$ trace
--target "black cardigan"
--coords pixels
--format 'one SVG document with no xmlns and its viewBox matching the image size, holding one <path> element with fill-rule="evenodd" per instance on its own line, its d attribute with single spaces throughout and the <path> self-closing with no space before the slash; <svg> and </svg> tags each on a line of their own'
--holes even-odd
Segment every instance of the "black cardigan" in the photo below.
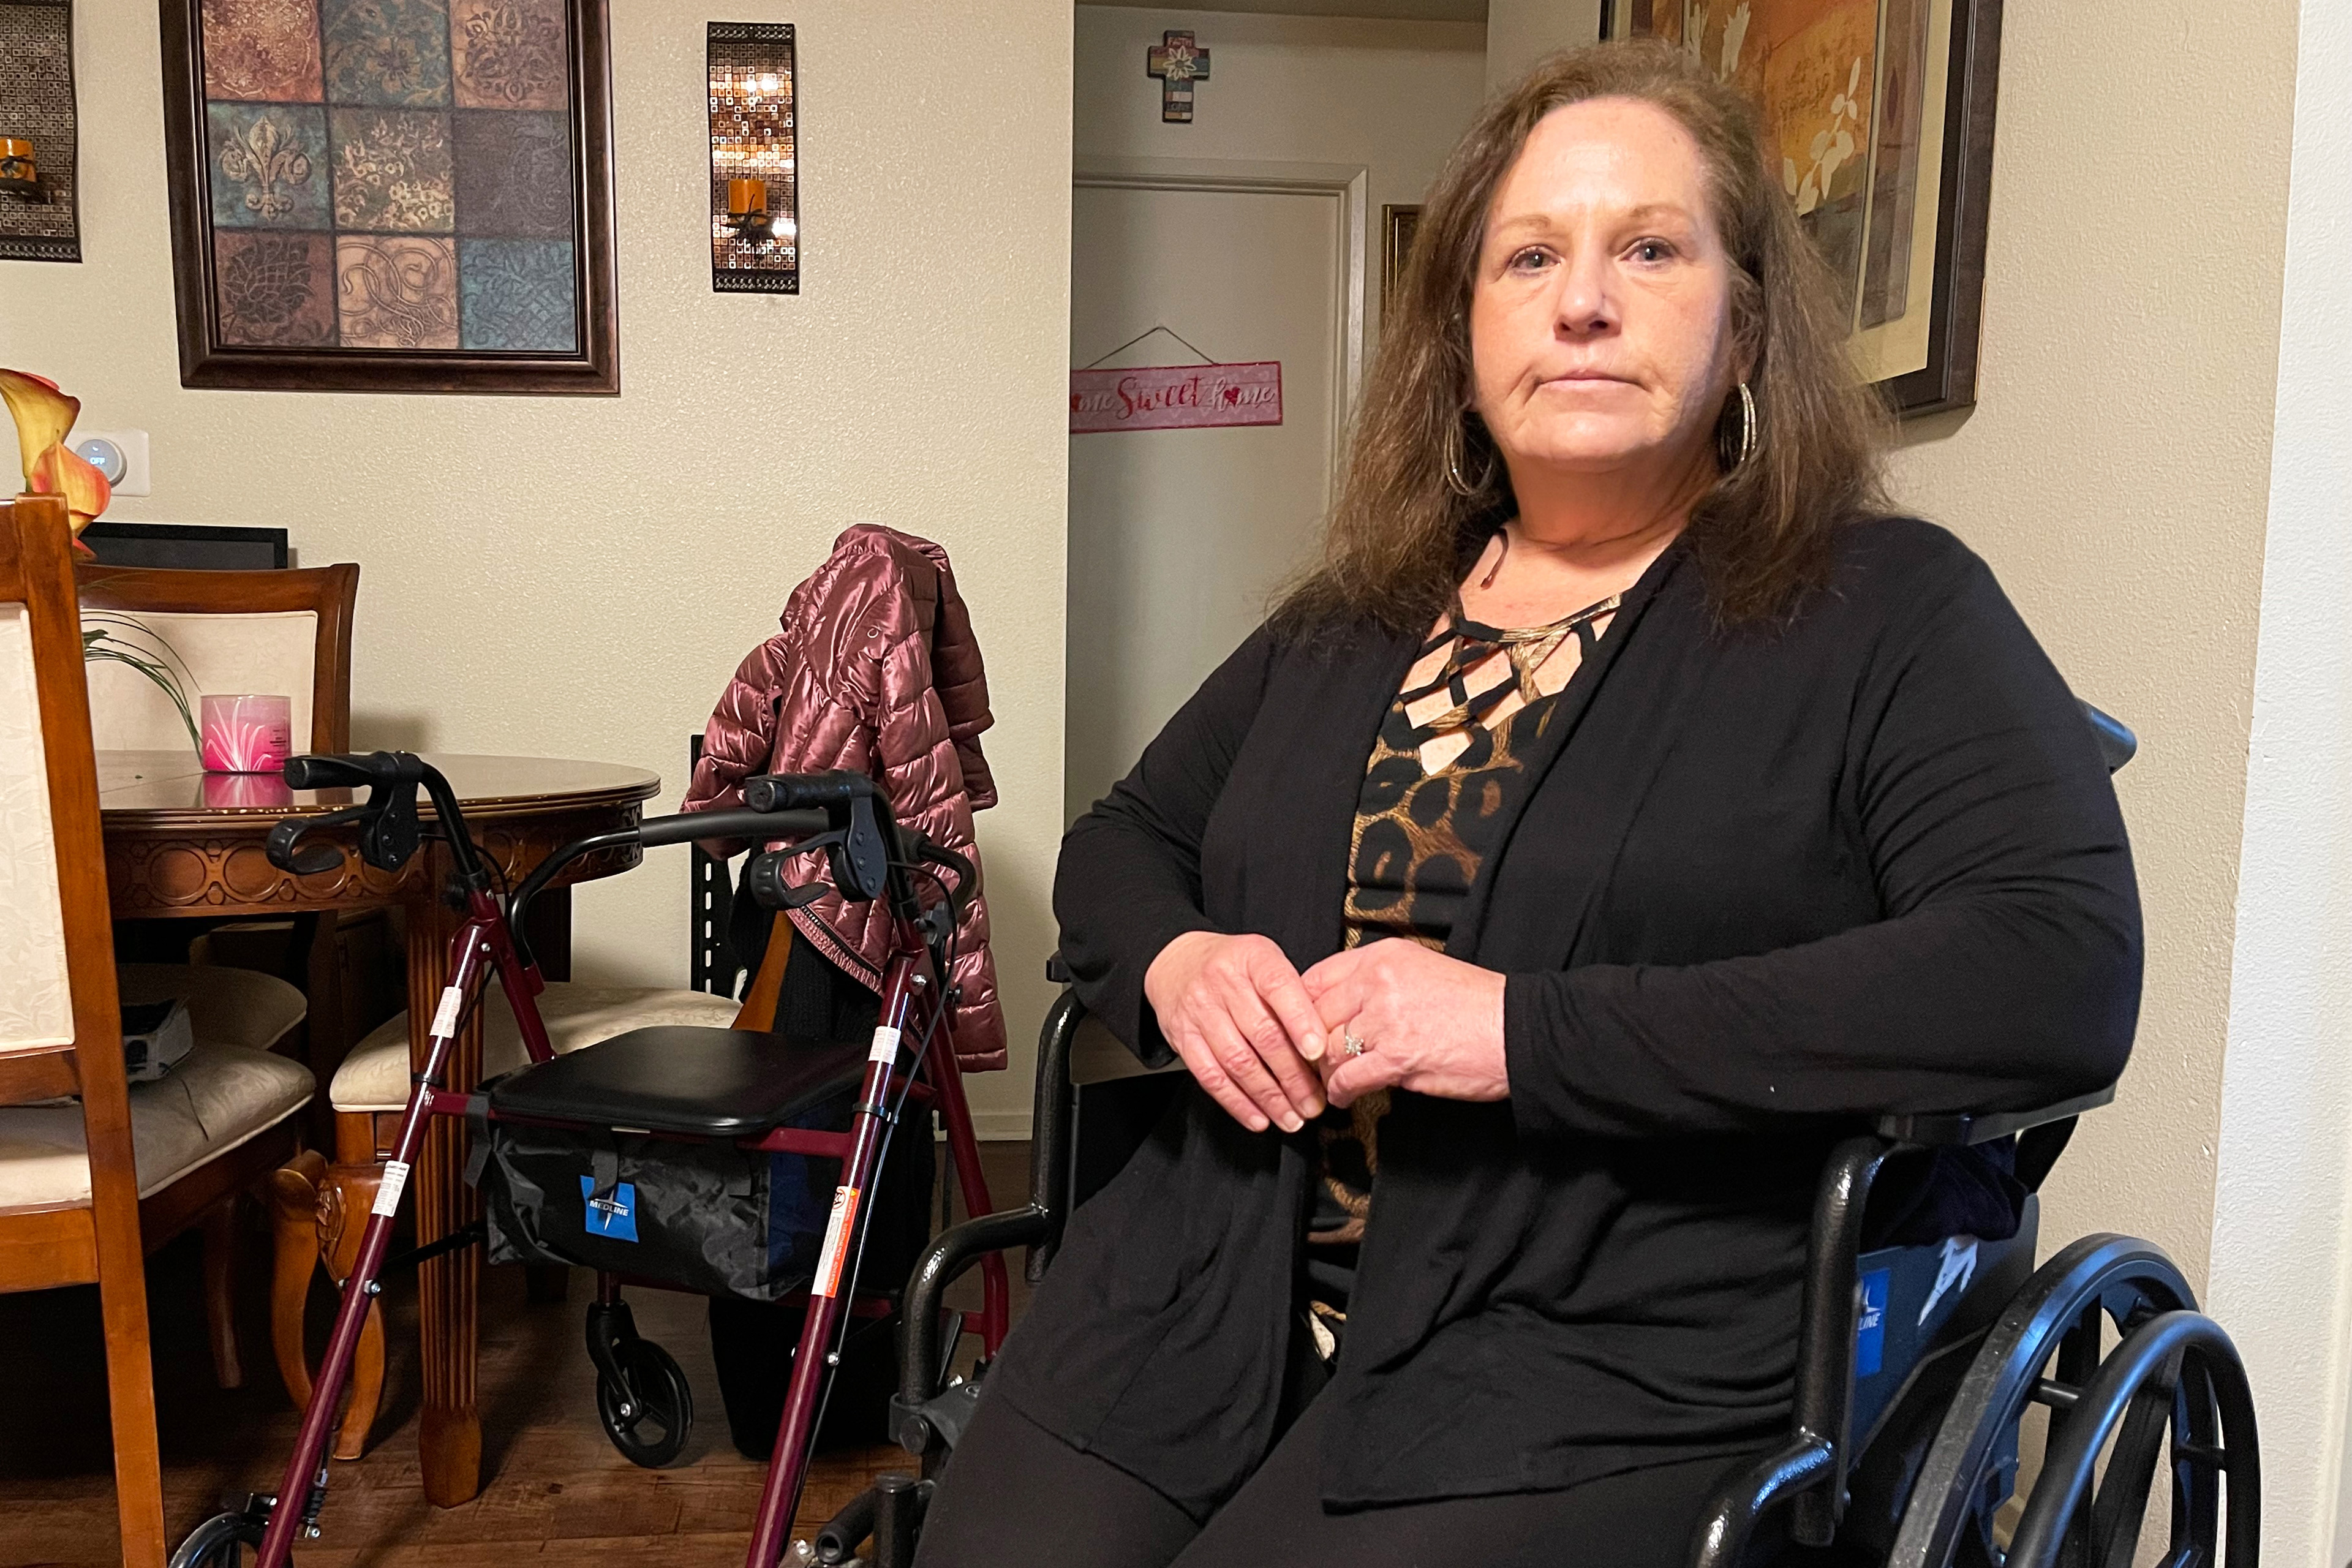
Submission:
<svg viewBox="0 0 2352 1568">
<path fill-rule="evenodd" d="M 1843 530 L 1832 578 L 1782 629 L 1718 631 L 1686 551 L 1669 548 L 1566 689 L 1519 813 L 1477 879 L 1447 952 L 1505 974 L 1508 1100 L 1474 1105 L 1399 1092 L 1382 1129 L 1376 1180 L 1324 1460 L 1324 1498 L 1336 1507 L 1555 1488 L 1638 1466 L 1758 1447 L 1786 1429 L 1809 1204 L 1828 1145 L 1874 1111 L 2020 1108 L 2103 1087 L 2119 1075 L 2134 1032 L 2142 964 L 2138 900 L 2122 820 L 2094 740 L 2066 688 L 1979 559 L 1932 524 L 1889 519 Z M 987 1384 L 1035 1421 L 1204 1516 L 1244 1481 L 1271 1445 L 1300 1258 L 1313 1132 L 1249 1134 L 1194 1088 L 1108 1189 L 1074 1215 L 1064 1248 Z M 1339 949 L 1349 827 L 1372 738 L 1416 640 L 1369 630 L 1303 645 L 1260 630 L 1220 668 L 1065 842 L 1055 897 L 1065 953 L 1085 1002 L 1153 1065 L 1170 1058 L 1141 991 L 1145 968 L 1170 939 L 1195 928 L 1271 935 L 1301 969 Z"/>
</svg>

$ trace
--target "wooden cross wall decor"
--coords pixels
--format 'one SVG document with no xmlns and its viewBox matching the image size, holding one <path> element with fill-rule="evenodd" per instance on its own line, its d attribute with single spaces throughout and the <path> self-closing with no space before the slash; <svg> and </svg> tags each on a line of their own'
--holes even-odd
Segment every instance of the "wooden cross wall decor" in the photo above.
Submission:
<svg viewBox="0 0 2352 1568">
<path fill-rule="evenodd" d="M 1162 80 L 1162 118 L 1165 122 L 1191 122 L 1193 117 L 1193 82 L 1210 78 L 1210 51 L 1197 46 L 1192 31 L 1166 31 L 1162 45 L 1148 49 L 1148 75 Z"/>
</svg>

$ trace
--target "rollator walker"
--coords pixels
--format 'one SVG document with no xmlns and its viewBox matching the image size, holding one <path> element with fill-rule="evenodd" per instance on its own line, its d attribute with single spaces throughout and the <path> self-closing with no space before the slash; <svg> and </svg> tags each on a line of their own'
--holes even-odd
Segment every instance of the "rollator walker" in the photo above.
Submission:
<svg viewBox="0 0 2352 1568">
<path fill-rule="evenodd" d="M 2014 1237 L 1862 1250 L 1872 1185 L 1892 1160 L 2016 1136 L 2017 1178 L 2036 1190 L 2067 1144 L 2078 1117 L 2112 1100 L 2113 1087 L 2057 1105 L 1999 1114 L 1886 1115 L 1834 1148 L 1817 1189 L 1804 1284 L 1790 1428 L 1783 1441 L 1720 1486 L 1689 1546 L 1694 1568 L 2131 1568 L 2158 1475 L 2169 1478 L 2165 1568 L 2255 1568 L 2260 1546 L 2260 1464 L 2251 1390 L 2235 1349 L 2160 1247 L 2126 1236 L 2095 1233 L 2061 1248 L 2037 1269 L 2038 1197 L 2029 1194 Z M 1073 1048 L 1090 1026 L 1083 1003 L 1066 990 L 1043 1027 L 1035 1095 L 1030 1202 L 946 1229 L 921 1257 L 905 1294 L 906 1337 L 892 1434 L 920 1467 L 881 1477 L 817 1534 L 819 1563 L 909 1568 L 931 1493 L 984 1389 L 984 1377 L 946 1379 L 936 1322 L 944 1288 L 972 1263 L 1025 1246 L 1028 1279 L 1042 1279 L 1083 1190 L 1074 1147 L 1085 1101 L 1073 1091 Z M 2049 1412 L 2048 1437 L 2038 1478 L 2021 1494 L 2021 1424 L 2035 1405 Z M 2124 725 L 2084 704 L 2111 771 L 2130 760 L 2137 742 Z M 1152 1121 L 1129 1106 L 1117 1118 L 1131 1135 Z M 1560 1542 L 1562 1568 L 1580 1562 L 1576 1542 Z"/>
<path fill-rule="evenodd" d="M 950 964 L 958 911 L 978 879 L 969 860 L 898 826 L 873 780 L 853 773 L 753 777 L 742 808 L 659 817 L 570 843 L 539 864 L 504 900 L 493 894 L 495 866 L 470 837 L 453 791 L 435 767 L 408 752 L 294 757 L 283 772 L 295 790 L 368 791 L 364 804 L 280 821 L 267 844 L 272 864 L 304 876 L 341 869 L 346 851 L 320 835 L 356 828 L 360 858 L 383 871 L 403 868 L 427 837 L 441 841 L 464 921 L 451 937 L 445 989 L 380 1187 L 279 1489 L 201 1523 L 171 1556 L 172 1568 L 283 1568 L 297 1535 L 316 1539 L 329 1488 L 329 1438 L 367 1310 L 388 1270 L 486 1239 L 480 1222 L 393 1258 L 394 1220 L 431 1116 L 463 1116 L 474 1125 L 476 1176 L 489 1137 L 540 1131 L 577 1133 L 598 1149 L 614 1141 L 718 1156 L 799 1155 L 841 1166 L 820 1232 L 770 1243 L 787 1260 L 814 1253 L 803 1287 L 781 1292 L 808 1304 L 748 1554 L 751 1568 L 775 1568 L 782 1558 L 847 1318 L 887 1315 L 890 1296 L 857 1293 L 859 1258 L 888 1140 L 909 1102 L 941 1114 L 969 1214 L 991 1210 L 960 1071 L 942 1026 L 954 1003 Z M 758 857 L 749 873 L 753 895 L 771 910 L 809 902 L 820 889 L 782 880 L 792 858 L 820 850 L 844 898 L 887 902 L 894 938 L 871 1041 L 797 1042 L 747 1029 L 642 1027 L 557 1058 L 534 1000 L 545 985 L 523 934 L 532 900 L 582 856 L 714 838 L 790 843 Z M 643 1465 L 675 1458 L 691 1417 L 690 1393 L 674 1360 L 635 1331 L 621 1283 L 682 1287 L 601 1267 L 587 1324 L 601 1417 L 616 1447 Z M 452 1044 L 494 970 L 531 1061 L 467 1094 L 444 1087 Z M 599 1170 L 547 1200 L 595 1236 L 662 1222 L 613 1172 Z M 988 1354 L 1003 1342 L 1008 1315 L 1003 1264 L 991 1259 L 977 1329 Z M 434 807 L 430 829 L 419 821 L 419 791 Z M 939 891 L 929 906 L 916 894 L 919 877 Z M 965 1331 L 962 1314 L 950 1314 L 948 1343 Z"/>
</svg>

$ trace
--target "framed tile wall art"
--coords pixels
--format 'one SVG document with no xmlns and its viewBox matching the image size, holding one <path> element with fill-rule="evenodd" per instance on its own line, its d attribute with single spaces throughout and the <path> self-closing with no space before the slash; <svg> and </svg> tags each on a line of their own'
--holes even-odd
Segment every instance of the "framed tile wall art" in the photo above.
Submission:
<svg viewBox="0 0 2352 1568">
<path fill-rule="evenodd" d="M 163 0 L 167 142 L 183 380 L 185 386 L 363 391 L 611 394 L 618 390 L 605 0 Z"/>
<path fill-rule="evenodd" d="M 1607 0 L 1603 37 L 1656 36 L 1687 49 L 1722 79 L 1743 85 L 1764 109 L 1769 156 L 1838 282 L 1850 322 L 1850 351 L 1863 374 L 1905 417 L 1965 407 L 1975 403 L 2002 0 Z"/>
<path fill-rule="evenodd" d="M 10 145 L 0 149 L 0 259 L 79 262 L 77 121 L 69 0 L 0 0 L 0 139 Z"/>
</svg>

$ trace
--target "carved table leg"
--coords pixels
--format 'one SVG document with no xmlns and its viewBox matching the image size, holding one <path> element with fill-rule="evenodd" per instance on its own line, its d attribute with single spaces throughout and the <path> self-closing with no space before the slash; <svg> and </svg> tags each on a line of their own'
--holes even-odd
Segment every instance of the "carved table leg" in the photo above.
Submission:
<svg viewBox="0 0 2352 1568">
<path fill-rule="evenodd" d="M 423 1486 L 427 1500 L 442 1508 L 460 1505 L 478 1494 L 481 1438 L 477 1393 L 479 1247 L 465 1247 L 425 1261 L 418 1270 L 424 1392 L 419 1436 Z M 432 1118 L 413 1183 L 418 1245 L 426 1244 L 471 1222 L 479 1208 L 474 1194 L 464 1183 L 465 1128 L 459 1118 Z M 411 1063 L 422 1068 L 429 1029 L 446 978 L 447 941 L 458 922 L 457 916 L 439 900 L 410 905 L 407 940 Z M 455 1042 L 443 1085 L 452 1091 L 467 1092 L 478 1083 L 482 1056 L 479 1016 L 468 1021 Z M 436 847 L 432 885 L 438 888 L 447 877 L 446 853 Z M 489 995 L 484 1005 L 503 1005 L 498 995 Z"/>
</svg>

